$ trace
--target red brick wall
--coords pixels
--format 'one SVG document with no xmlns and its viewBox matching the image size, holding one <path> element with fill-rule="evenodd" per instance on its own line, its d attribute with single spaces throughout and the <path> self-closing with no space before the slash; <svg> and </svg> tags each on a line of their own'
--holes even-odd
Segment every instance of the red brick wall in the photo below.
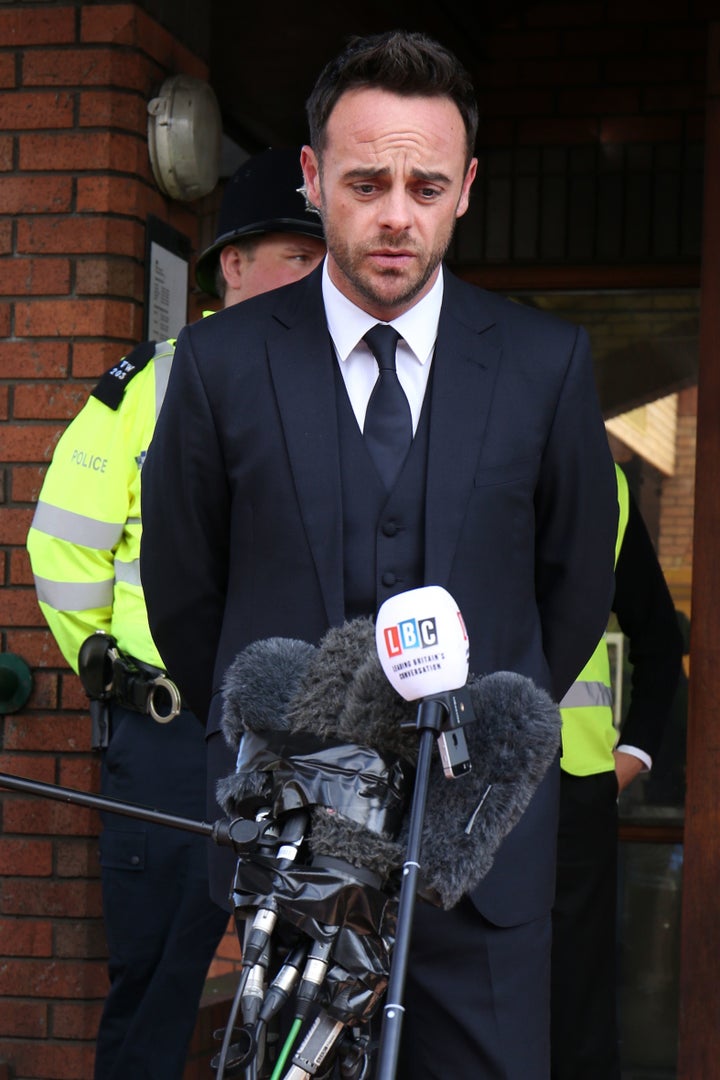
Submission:
<svg viewBox="0 0 720 1080">
<path fill-rule="evenodd" d="M 7 716 L 1 726 L 0 770 L 84 790 L 97 790 L 97 763 L 90 751 L 86 700 L 77 678 L 68 671 L 38 611 L 24 544 L 43 474 L 60 433 L 84 401 L 97 376 L 143 336 L 143 265 L 146 215 L 153 214 L 176 227 L 197 246 L 199 206 L 165 200 L 154 183 L 146 143 L 146 105 L 168 74 L 208 75 L 204 65 L 134 4 L 33 6 L 17 2 L 0 6 L 0 403 L 2 478 L 0 490 L 0 581 L 2 585 L 1 650 L 22 656 L 33 672 L 33 690 L 26 708 Z M 94 811 L 5 791 L 0 798 L 0 1065 L 7 1061 L 14 1077 L 87 1079 L 92 1073 L 94 1035 L 107 983 L 95 838 L 100 824 Z"/>
</svg>

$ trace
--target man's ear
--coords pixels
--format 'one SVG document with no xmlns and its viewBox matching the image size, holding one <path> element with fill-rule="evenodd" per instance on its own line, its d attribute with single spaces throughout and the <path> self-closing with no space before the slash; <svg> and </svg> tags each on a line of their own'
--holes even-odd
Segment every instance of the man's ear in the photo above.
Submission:
<svg viewBox="0 0 720 1080">
<path fill-rule="evenodd" d="M 241 288 L 245 263 L 245 255 L 236 245 L 230 244 L 221 249 L 219 258 L 221 267 L 226 283 L 227 288 L 235 290 Z"/>
<path fill-rule="evenodd" d="M 300 159 L 305 182 L 305 194 L 308 201 L 317 209 L 321 209 L 321 192 L 319 166 L 316 154 L 310 146 L 306 145 L 302 147 Z"/>
</svg>

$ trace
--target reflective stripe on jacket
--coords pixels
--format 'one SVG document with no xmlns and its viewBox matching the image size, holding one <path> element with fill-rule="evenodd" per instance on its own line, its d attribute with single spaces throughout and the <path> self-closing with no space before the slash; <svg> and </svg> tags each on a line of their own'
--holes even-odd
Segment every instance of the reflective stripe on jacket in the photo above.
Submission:
<svg viewBox="0 0 720 1080">
<path fill-rule="evenodd" d="M 561 768 L 572 775 L 583 776 L 614 770 L 613 750 L 616 744 L 618 734 L 613 721 L 613 703 L 609 656 L 606 641 L 603 637 L 585 667 L 560 703 L 562 722 L 562 747 Z M 615 554 L 616 564 L 619 555 L 629 515 L 629 500 L 627 480 L 622 470 L 616 464 L 619 515 Z"/>
<path fill-rule="evenodd" d="M 95 630 L 105 630 L 116 638 L 120 649 L 145 662 L 162 668 L 162 662 L 151 637 L 139 572 L 141 525 L 140 488 L 141 470 L 164 396 L 174 353 L 175 341 L 158 342 L 152 359 L 129 378 L 118 407 L 114 409 L 92 395 L 59 440 L 42 487 L 27 542 L 40 607 L 68 664 L 77 672 L 78 651 L 83 641 Z"/>
</svg>

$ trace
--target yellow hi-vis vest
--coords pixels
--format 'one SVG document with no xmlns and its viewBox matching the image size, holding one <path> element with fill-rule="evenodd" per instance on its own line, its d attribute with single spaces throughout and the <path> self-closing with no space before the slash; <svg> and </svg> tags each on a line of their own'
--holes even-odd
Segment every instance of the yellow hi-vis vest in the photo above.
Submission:
<svg viewBox="0 0 720 1080">
<path fill-rule="evenodd" d="M 560 702 L 562 725 L 562 746 L 561 769 L 578 777 L 615 770 L 613 752 L 618 734 L 613 722 L 613 706 L 609 656 L 606 641 L 603 637 L 577 679 Z M 615 552 L 615 564 L 619 555 L 629 515 L 629 500 L 627 480 L 622 470 L 616 464 L 619 516 Z"/>
<path fill-rule="evenodd" d="M 155 667 L 163 667 L 149 628 L 139 569 L 141 526 L 140 472 L 167 386 L 176 342 L 169 340 L 148 348 L 141 364 L 133 365 L 134 351 L 105 375 L 115 382 L 116 399 L 110 404 L 97 396 L 101 383 L 60 438 L 41 490 L 27 542 L 39 604 L 56 641 L 68 664 L 77 672 L 79 645 L 97 629 L 113 634 L 122 650 Z"/>
</svg>

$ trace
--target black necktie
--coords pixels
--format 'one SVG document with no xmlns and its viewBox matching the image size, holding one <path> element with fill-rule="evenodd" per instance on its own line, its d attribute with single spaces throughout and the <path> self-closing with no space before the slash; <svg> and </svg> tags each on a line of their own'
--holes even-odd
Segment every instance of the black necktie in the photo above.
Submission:
<svg viewBox="0 0 720 1080">
<path fill-rule="evenodd" d="M 387 489 L 391 490 L 412 442 L 412 417 L 408 401 L 398 379 L 395 363 L 395 351 L 400 335 L 393 327 L 378 323 L 363 336 L 378 362 L 379 374 L 368 403 L 363 432 L 368 449 Z"/>
</svg>

